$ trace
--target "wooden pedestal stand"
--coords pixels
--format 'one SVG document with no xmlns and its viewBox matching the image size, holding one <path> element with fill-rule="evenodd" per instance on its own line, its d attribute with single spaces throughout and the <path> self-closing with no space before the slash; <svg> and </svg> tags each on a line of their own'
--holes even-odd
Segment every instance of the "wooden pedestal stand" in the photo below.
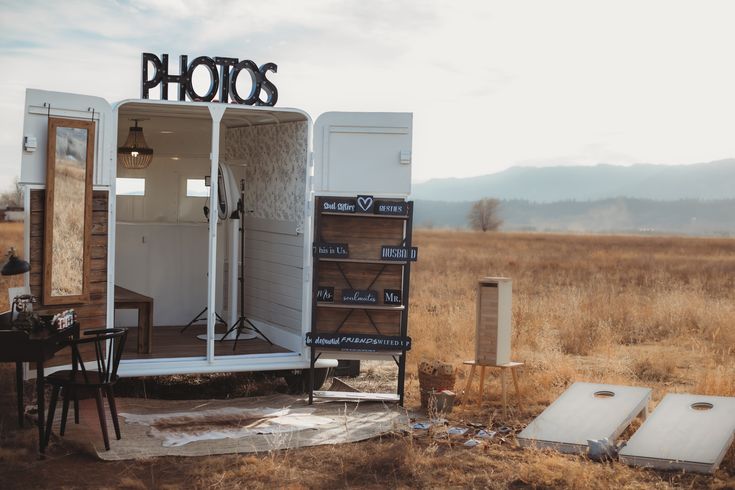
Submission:
<svg viewBox="0 0 735 490">
<path fill-rule="evenodd" d="M 507 394 L 506 371 L 510 371 L 514 385 L 519 406 L 521 403 L 521 399 L 516 369 L 524 365 L 522 362 L 511 362 L 500 365 L 480 364 L 473 360 L 467 360 L 463 364 L 471 366 L 470 373 L 467 380 L 464 391 L 460 400 L 464 404 L 469 398 L 475 373 L 476 367 L 480 365 L 480 379 L 478 404 L 482 405 L 483 390 L 484 392 L 485 372 L 485 368 L 496 368 L 501 370 L 500 374 L 503 409 L 504 416 L 507 416 Z"/>
</svg>

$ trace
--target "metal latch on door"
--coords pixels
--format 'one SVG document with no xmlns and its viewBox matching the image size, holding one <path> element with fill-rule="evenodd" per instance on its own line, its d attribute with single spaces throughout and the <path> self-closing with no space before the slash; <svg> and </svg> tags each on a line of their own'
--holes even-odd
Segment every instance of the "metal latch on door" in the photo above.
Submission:
<svg viewBox="0 0 735 490">
<path fill-rule="evenodd" d="M 410 165 L 411 163 L 411 151 L 409 150 L 402 150 L 400 153 L 400 164 L 405 165 Z"/>
</svg>

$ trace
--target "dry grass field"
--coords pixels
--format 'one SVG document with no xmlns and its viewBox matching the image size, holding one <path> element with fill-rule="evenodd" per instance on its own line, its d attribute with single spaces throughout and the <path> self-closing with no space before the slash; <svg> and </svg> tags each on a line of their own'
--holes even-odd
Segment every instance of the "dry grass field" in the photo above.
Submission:
<svg viewBox="0 0 735 490">
<path fill-rule="evenodd" d="M 23 233 L 24 223 L 16 223 L 0 222 L 0 256 L 3 265 L 7 259 L 6 254 L 11 247 L 14 247 L 18 255 L 25 259 L 23 252 Z M 23 286 L 23 275 L 20 276 L 0 276 L 0 312 L 6 311 L 10 308 L 7 288 Z"/>
<path fill-rule="evenodd" d="M 529 400 L 541 403 L 550 402 L 569 381 L 580 378 L 597 381 L 653 384 L 658 398 L 665 390 L 727 395 L 735 394 L 735 240 L 702 238 L 531 234 L 488 234 L 465 232 L 424 231 L 416 234 L 421 256 L 412 274 L 411 333 L 414 339 L 413 360 L 423 357 L 440 357 L 455 362 L 472 358 L 474 350 L 475 285 L 479 276 L 498 275 L 513 278 L 513 356 L 530 364 L 525 376 Z"/>
<path fill-rule="evenodd" d="M 84 240 L 84 220 L 85 169 L 75 160 L 59 159 L 56 163 L 54 186 L 54 199 L 55 203 L 53 217 L 54 240 L 52 252 L 52 262 L 54 266 L 51 281 L 51 289 L 54 296 L 66 296 L 83 294 L 83 262 Z"/>
<path fill-rule="evenodd" d="M 673 237 L 601 236 L 456 232 L 418 230 L 414 237 L 420 256 L 412 271 L 410 333 L 415 343 L 409 357 L 408 408 L 418 406 L 418 386 L 414 376 L 420 358 L 449 360 L 457 365 L 473 356 L 475 285 L 480 276 L 501 275 L 513 278 L 513 358 L 528 363 L 520 378 L 524 402 L 504 418 L 500 409 L 498 378 L 488 380 L 490 395 L 481 407 L 474 404 L 457 407 L 450 417 L 453 423 L 505 424 L 520 430 L 574 381 L 595 381 L 653 387 L 655 404 L 667 391 L 735 396 L 735 240 Z M 227 455 L 193 459 L 165 458 L 139 462 L 103 463 L 62 444 L 53 444 L 45 461 L 37 461 L 33 452 L 35 431 L 15 429 L 11 395 L 0 399 L 0 487 L 87 486 L 107 485 L 134 488 L 212 487 L 286 488 L 381 487 L 604 488 L 735 487 L 735 451 L 731 450 L 714 477 L 637 469 L 618 463 L 594 463 L 583 457 L 561 455 L 550 451 L 520 450 L 510 436 L 469 450 L 456 441 L 397 434 L 362 443 L 242 456 Z M 212 396 L 250 393 L 251 379 L 230 376 L 225 389 L 215 380 Z M 380 384 L 384 371 L 370 367 L 367 379 Z M 0 379 L 0 393 L 12 393 L 9 376 Z M 199 384 L 196 389 L 203 394 L 210 393 Z"/>
</svg>

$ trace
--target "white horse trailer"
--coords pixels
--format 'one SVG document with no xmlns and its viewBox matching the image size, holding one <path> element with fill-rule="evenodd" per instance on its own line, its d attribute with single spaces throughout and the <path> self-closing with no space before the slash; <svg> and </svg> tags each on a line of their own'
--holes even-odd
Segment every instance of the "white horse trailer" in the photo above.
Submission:
<svg viewBox="0 0 735 490">
<path fill-rule="evenodd" d="M 89 294 L 71 304 L 55 301 L 49 309 L 75 308 L 82 329 L 141 325 L 133 311 L 116 310 L 116 286 L 150 300 L 152 307 L 151 342 L 142 348 L 144 331 L 132 327 L 119 372 L 121 376 L 248 371 L 299 370 L 308 368 L 310 354 L 304 338 L 311 325 L 314 204 L 316 196 L 372 195 L 378 198 L 407 199 L 411 188 L 412 113 L 367 113 L 327 112 L 313 121 L 307 113 L 298 109 L 159 100 L 127 100 L 111 105 L 103 98 L 30 89 L 26 93 L 21 182 L 25 187 L 25 256 L 33 266 L 25 282 L 39 299 L 45 290 L 43 266 L 45 191 L 47 184 L 47 143 L 50 119 L 93 121 L 93 192 L 90 246 L 83 249 L 91 266 L 85 270 L 84 283 Z M 117 150 L 125 141 L 133 120 L 137 120 L 153 153 L 152 163 L 145 169 L 128 169 L 118 162 Z M 219 341 L 226 327 L 234 324 L 242 314 L 263 334 L 247 340 Z M 242 311 L 238 308 L 240 263 L 244 269 Z M 205 307 L 202 323 L 181 331 Z M 244 199 L 240 219 L 235 216 L 242 183 Z M 319 360 L 317 367 L 337 365 L 335 360 Z M 204 206 L 221 212 L 203 213 Z M 69 361 L 61 359 L 55 369 Z"/>
</svg>

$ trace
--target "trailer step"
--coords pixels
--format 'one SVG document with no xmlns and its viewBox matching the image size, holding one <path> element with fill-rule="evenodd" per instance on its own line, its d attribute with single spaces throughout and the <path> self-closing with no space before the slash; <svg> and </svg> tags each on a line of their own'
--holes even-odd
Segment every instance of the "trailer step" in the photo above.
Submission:
<svg viewBox="0 0 735 490">
<path fill-rule="evenodd" d="M 339 401 L 373 401 L 396 402 L 400 401 L 399 395 L 392 393 L 376 393 L 354 392 L 324 391 L 313 391 L 314 398 L 318 398 Z"/>
</svg>

